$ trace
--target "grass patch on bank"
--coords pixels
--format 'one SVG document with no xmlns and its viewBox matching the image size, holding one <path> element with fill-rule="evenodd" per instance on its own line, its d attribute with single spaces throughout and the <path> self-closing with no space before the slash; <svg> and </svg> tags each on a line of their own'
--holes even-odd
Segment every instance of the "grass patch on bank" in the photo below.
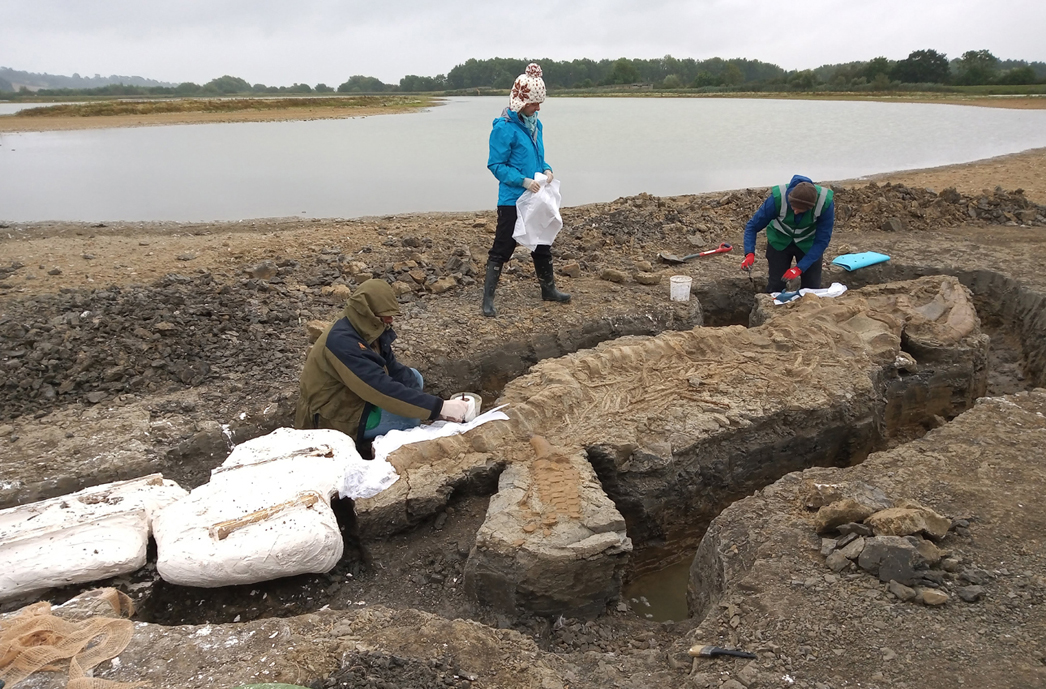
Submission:
<svg viewBox="0 0 1046 689">
<path fill-rule="evenodd" d="M 177 113 L 227 113 L 249 111 L 269 111 L 326 108 L 346 109 L 363 108 L 386 108 L 394 110 L 404 110 L 432 106 L 434 98 L 413 96 L 349 96 L 345 97 L 304 98 L 245 98 L 211 99 L 140 100 L 111 100 L 98 102 L 55 105 L 26 109 L 15 114 L 20 117 L 88 117 Z"/>
</svg>

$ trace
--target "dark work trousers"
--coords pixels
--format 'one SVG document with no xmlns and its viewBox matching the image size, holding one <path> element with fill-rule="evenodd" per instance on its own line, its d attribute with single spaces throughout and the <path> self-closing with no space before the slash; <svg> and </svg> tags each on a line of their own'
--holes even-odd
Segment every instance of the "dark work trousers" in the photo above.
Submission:
<svg viewBox="0 0 1046 689">
<path fill-rule="evenodd" d="M 768 243 L 766 250 L 766 257 L 768 261 L 768 280 L 767 291 L 771 293 L 785 291 L 786 283 L 782 278 L 783 274 L 791 267 L 793 258 L 798 263 L 806 254 L 793 242 L 783 250 L 779 251 Z M 821 288 L 822 263 L 819 259 L 801 274 L 801 288 L 816 289 Z"/>
<path fill-rule="evenodd" d="M 497 210 L 497 223 L 494 243 L 488 254 L 490 260 L 503 264 L 510 259 L 518 243 L 512 237 L 517 218 L 517 209 L 515 205 L 503 206 L 498 205 Z M 532 255 L 551 257 L 551 250 L 549 245 L 538 245 Z"/>
</svg>

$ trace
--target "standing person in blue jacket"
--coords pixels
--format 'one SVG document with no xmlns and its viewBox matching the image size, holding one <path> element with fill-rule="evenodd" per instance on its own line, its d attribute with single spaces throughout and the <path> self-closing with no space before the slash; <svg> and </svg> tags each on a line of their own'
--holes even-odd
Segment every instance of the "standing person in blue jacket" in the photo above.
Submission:
<svg viewBox="0 0 1046 689">
<path fill-rule="evenodd" d="M 750 270 L 755 260 L 756 234 L 765 228 L 767 237 L 768 283 L 767 292 L 784 292 L 787 281 L 801 276 L 801 288 L 817 289 L 821 287 L 822 256 L 830 241 L 834 224 L 833 190 L 814 184 L 806 177 L 795 174 L 788 185 L 773 186 L 771 194 L 745 226 L 744 239 L 745 256 L 740 268 Z M 797 265 L 791 266 L 793 258 Z"/>
<path fill-rule="evenodd" d="M 493 300 L 503 266 L 511 257 L 517 243 L 512 237 L 517 218 L 516 200 L 527 190 L 536 193 L 541 188 L 534 178 L 535 174 L 544 173 L 550 182 L 553 176 L 551 166 L 545 162 L 541 120 L 537 119 L 541 103 L 545 100 L 546 91 L 541 68 L 532 62 L 515 81 L 511 90 L 509 107 L 494 121 L 489 140 L 488 168 L 499 181 L 496 234 L 492 247 L 488 253 L 483 295 L 482 312 L 484 316 L 493 317 L 497 315 Z M 556 289 L 550 245 L 539 245 L 531 254 L 540 286 L 542 300 L 569 303 L 571 296 Z"/>
</svg>

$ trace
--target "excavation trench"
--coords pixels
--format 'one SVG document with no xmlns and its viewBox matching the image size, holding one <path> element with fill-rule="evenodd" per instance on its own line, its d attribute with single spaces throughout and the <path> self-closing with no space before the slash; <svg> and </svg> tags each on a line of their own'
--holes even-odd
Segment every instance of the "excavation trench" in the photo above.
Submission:
<svg viewBox="0 0 1046 689">
<path fill-rule="evenodd" d="M 500 608 L 494 599 L 511 583 L 483 558 L 476 539 L 490 519 L 491 502 L 505 491 L 506 468 L 518 466 L 517 458 L 497 444 L 469 450 L 475 456 L 424 493 L 378 505 L 337 506 L 348 546 L 342 562 L 329 574 L 301 576 L 247 586 L 197 589 L 168 585 L 158 579 L 153 566 L 111 582 L 138 593 L 142 619 L 163 624 L 245 621 L 262 617 L 292 615 L 329 606 L 337 608 L 374 604 L 416 608 L 451 617 L 465 616 L 499 626 L 527 624 L 526 615 L 549 615 L 559 605 L 567 615 L 594 616 L 626 588 L 626 599 L 652 596 L 652 590 L 674 590 L 679 600 L 682 573 L 708 523 L 726 506 L 792 471 L 815 465 L 844 466 L 861 461 L 872 451 L 913 438 L 964 410 L 984 390 L 1004 392 L 1042 385 L 1046 326 L 1041 298 L 1005 277 L 984 271 L 959 276 L 975 293 L 977 309 L 993 341 L 980 355 L 968 348 L 959 353 L 930 348 L 917 338 L 904 338 L 900 347 L 923 365 L 919 371 L 881 370 L 873 384 L 882 394 L 817 410 L 777 410 L 754 425 L 701 434 L 702 442 L 678 442 L 665 453 L 655 421 L 646 419 L 629 442 L 584 442 L 582 457 L 621 516 L 634 551 L 614 554 L 608 590 L 596 593 L 594 605 L 566 604 L 554 596 L 543 599 L 544 608 L 532 609 L 515 603 Z M 536 340 L 502 372 L 496 363 L 508 359 L 492 354 L 481 367 L 452 362 L 432 376 L 442 388 L 466 389 L 480 379 L 488 400 L 501 395 L 497 381 L 509 381 L 528 360 L 563 354 L 562 347 L 536 346 Z M 748 308 L 741 308 L 748 280 L 729 285 L 724 295 L 702 293 L 705 322 L 730 324 L 758 314 L 754 292 L 747 288 Z M 638 318 L 626 327 L 592 328 L 587 346 L 605 342 L 597 351 L 615 347 L 615 334 L 655 334 L 668 327 Z M 933 271 L 893 265 L 850 286 L 916 277 Z M 267 431 L 272 419 L 255 427 L 245 423 L 232 430 L 238 442 Z M 654 618 L 679 619 L 678 601 Z M 505 389 L 510 401 L 519 404 L 518 380 Z M 640 616 L 652 614 L 644 605 L 632 605 Z M 404 481 L 421 491 L 417 474 Z M 715 402 L 718 387 L 700 395 Z M 494 596 L 475 589 L 493 583 Z M 603 435 L 614 441 L 615 429 L 605 428 Z M 428 451 L 435 465 L 441 452 Z M 221 462 L 208 452 L 206 462 Z M 532 430 L 543 430 L 531 419 Z"/>
<path fill-rule="evenodd" d="M 639 615 L 654 621 L 680 620 L 694 613 L 687 606 L 687 587 L 691 580 L 695 549 L 712 519 L 731 503 L 772 482 L 789 471 L 787 457 L 767 457 L 775 469 L 769 477 L 753 470 L 747 480 L 714 487 L 700 476 L 695 478 L 703 493 L 700 508 L 689 510 L 684 519 L 672 520 L 668 529 L 644 512 L 644 506 L 615 469 L 613 459 L 598 445 L 588 452 L 607 490 L 626 518 L 634 541 L 639 545 L 633 559 L 624 591 L 625 602 Z M 964 374 L 962 362 L 948 362 L 944 352 L 902 336 L 901 349 L 921 363 L 934 365 L 934 371 L 900 376 L 886 384 L 883 421 L 872 434 L 848 432 L 858 442 L 848 448 L 836 442 L 838 429 L 824 429 L 819 440 L 813 439 L 808 451 L 824 450 L 816 464 L 843 466 L 859 463 L 872 451 L 913 441 L 968 408 L 972 399 L 955 384 Z M 1042 299 L 1015 281 L 985 270 L 956 274 L 972 292 L 983 332 L 991 338 L 985 363 L 984 394 L 990 396 L 1010 394 L 1043 385 L 1042 340 L 1044 332 Z M 848 279 L 852 288 L 911 279 L 940 273 L 924 268 L 888 264 L 877 268 L 876 274 L 860 272 Z M 706 320 L 717 318 L 706 306 Z M 682 482 L 694 485 L 695 477 Z"/>
</svg>

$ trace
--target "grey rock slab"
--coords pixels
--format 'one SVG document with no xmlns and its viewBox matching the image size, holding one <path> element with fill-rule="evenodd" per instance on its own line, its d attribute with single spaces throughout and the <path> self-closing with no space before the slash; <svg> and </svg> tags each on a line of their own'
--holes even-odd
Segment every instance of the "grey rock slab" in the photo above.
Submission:
<svg viewBox="0 0 1046 689">
<path fill-rule="evenodd" d="M 983 585 L 988 583 L 994 578 L 992 574 L 983 569 L 977 568 L 971 568 L 963 571 L 958 575 L 958 579 L 963 582 L 974 585 Z"/>
<path fill-rule="evenodd" d="M 871 528 L 865 524 L 861 523 L 850 523 L 837 526 L 837 531 L 843 536 L 854 534 L 865 537 L 872 536 L 873 532 Z"/>
<path fill-rule="evenodd" d="M 865 540 L 865 546 L 858 559 L 859 566 L 864 570 L 879 577 L 880 581 L 885 582 L 895 580 L 902 584 L 909 585 L 917 578 L 915 567 L 917 554 L 914 546 L 906 539 L 895 536 L 877 536 Z"/>
<path fill-rule="evenodd" d="M 863 537 L 857 537 L 844 547 L 840 548 L 838 552 L 845 557 L 851 560 L 858 558 L 864 549 L 866 541 Z"/>
<path fill-rule="evenodd" d="M 852 566 L 851 560 L 844 555 L 841 551 L 835 551 L 826 558 L 826 565 L 834 572 L 839 572 Z"/>
<path fill-rule="evenodd" d="M 894 580 L 891 580 L 888 585 L 888 591 L 902 601 L 908 601 L 912 600 L 916 597 L 917 593 L 913 588 L 904 585 Z"/>
<path fill-rule="evenodd" d="M 962 600 L 969 603 L 977 602 L 983 597 L 986 589 L 983 586 L 975 585 L 960 587 L 955 590 L 956 595 Z"/>
</svg>

